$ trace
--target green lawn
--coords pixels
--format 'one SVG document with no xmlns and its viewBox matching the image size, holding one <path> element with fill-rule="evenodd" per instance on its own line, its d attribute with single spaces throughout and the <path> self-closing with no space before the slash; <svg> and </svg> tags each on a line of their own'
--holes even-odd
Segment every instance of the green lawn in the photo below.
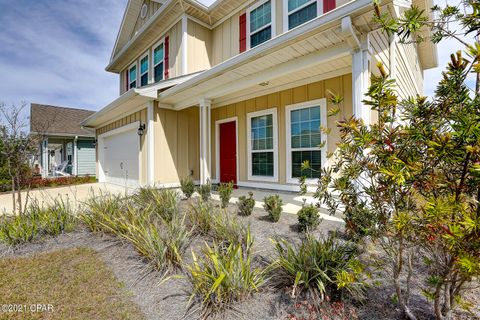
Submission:
<svg viewBox="0 0 480 320">
<path fill-rule="evenodd" d="M 21 313 L 0 311 L 0 319 L 144 319 L 137 305 L 129 301 L 127 292 L 93 250 L 84 248 L 74 248 L 17 258 L 0 259 L 0 306 L 7 304 L 26 305 L 27 312 Z M 32 304 L 52 305 L 53 311 L 30 312 Z"/>
</svg>

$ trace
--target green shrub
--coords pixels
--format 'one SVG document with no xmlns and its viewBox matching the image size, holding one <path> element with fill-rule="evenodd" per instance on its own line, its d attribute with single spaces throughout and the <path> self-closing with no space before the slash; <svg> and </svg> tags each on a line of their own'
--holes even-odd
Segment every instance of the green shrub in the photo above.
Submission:
<svg viewBox="0 0 480 320">
<path fill-rule="evenodd" d="M 243 248 L 247 248 L 251 245 L 250 228 L 241 223 L 236 217 L 231 215 L 227 212 L 222 210 L 213 215 L 212 236 L 216 242 L 220 244 L 225 247 L 227 247 L 232 244 L 241 244 L 245 247 Z"/>
<path fill-rule="evenodd" d="M 188 212 L 189 220 L 195 233 L 202 235 L 208 235 L 212 229 L 214 209 L 212 204 L 209 201 L 205 202 L 199 198 L 196 204 L 192 204 Z"/>
<path fill-rule="evenodd" d="M 27 242 L 30 242 L 43 235 L 47 235 L 56 236 L 62 233 L 72 231 L 75 227 L 76 221 L 69 201 L 60 197 L 54 199 L 50 205 L 42 206 L 35 198 L 29 206 L 25 214 L 12 216 L 3 215 L 0 221 L 0 241 L 10 245 L 15 245 Z"/>
<path fill-rule="evenodd" d="M 230 244 L 226 249 L 215 244 L 211 247 L 206 244 L 202 251 L 201 256 L 197 257 L 192 251 L 193 259 L 193 263 L 186 268 L 187 274 L 187 278 L 191 286 L 190 293 L 190 309 L 195 301 L 200 305 L 201 318 L 209 318 L 219 311 L 235 307 L 234 303 L 242 300 L 258 290 L 266 282 L 266 271 L 252 266 L 252 255 L 249 249 L 245 249 L 239 244 Z"/>
<path fill-rule="evenodd" d="M 228 182 L 230 183 L 220 183 L 218 190 L 220 196 L 221 202 L 221 206 L 222 208 L 226 208 L 228 206 L 233 190 L 233 182 Z"/>
<path fill-rule="evenodd" d="M 277 257 L 274 264 L 277 269 L 275 274 L 277 283 L 286 286 L 293 286 L 292 291 L 293 296 L 302 291 L 308 291 L 313 296 L 322 300 L 325 294 L 336 297 L 340 295 L 344 292 L 348 292 L 354 297 L 358 298 L 362 296 L 362 290 L 364 286 L 362 279 L 362 274 L 363 268 L 357 257 L 358 253 L 357 247 L 352 242 L 341 242 L 337 239 L 335 233 L 323 239 L 315 239 L 312 234 L 307 234 L 299 246 L 292 245 L 289 241 L 279 239 L 274 241 Z"/>
<path fill-rule="evenodd" d="M 301 209 L 297 212 L 299 226 L 301 231 L 303 231 L 312 230 L 317 228 L 321 221 L 321 220 L 318 208 L 312 204 L 308 205 L 307 206 L 304 201 L 304 203 Z"/>
<path fill-rule="evenodd" d="M 239 213 L 240 214 L 246 216 L 250 216 L 255 205 L 255 201 L 253 198 L 253 194 L 252 192 L 248 192 L 249 197 L 248 198 L 245 196 L 241 196 L 239 197 L 239 201 L 237 202 Z"/>
<path fill-rule="evenodd" d="M 182 178 L 180 181 L 181 186 L 181 190 L 184 195 L 189 200 L 195 191 L 195 185 L 193 179 L 189 176 Z"/>
<path fill-rule="evenodd" d="M 206 182 L 208 183 L 199 186 L 197 189 L 197 191 L 200 195 L 203 201 L 208 201 L 211 195 L 211 182 L 209 181 Z"/>
<path fill-rule="evenodd" d="M 80 220 L 93 232 L 104 232 L 116 234 L 121 234 L 126 232 L 124 224 L 119 221 L 124 221 L 129 219 L 132 220 L 136 217 L 129 217 L 126 213 L 126 208 L 128 200 L 124 198 L 120 195 L 116 195 L 107 193 L 101 193 L 99 196 L 93 195 L 84 203 L 84 211 L 79 216 Z"/>
<path fill-rule="evenodd" d="M 168 189 L 158 189 L 150 187 L 145 188 L 141 188 L 137 194 L 132 197 L 133 201 L 139 208 L 144 208 L 150 205 L 153 213 L 160 218 L 168 222 L 172 221 L 173 217 L 177 215 L 178 211 L 177 204 L 178 200 L 176 191 Z"/>
<path fill-rule="evenodd" d="M 141 214 L 139 211 L 143 209 L 132 206 L 127 207 L 128 216 L 137 216 L 138 218 L 130 221 L 125 224 L 125 228 L 126 232 L 119 234 L 119 236 L 129 241 L 142 256 L 151 263 L 155 269 L 162 272 L 166 272 L 170 270 L 181 266 L 182 257 L 190 241 L 190 233 L 187 229 L 183 220 L 176 216 L 168 223 L 158 225 L 150 220 L 148 214 Z"/>
<path fill-rule="evenodd" d="M 190 232 L 181 218 L 176 213 L 172 215 L 172 204 L 175 193 L 169 190 L 149 191 L 145 191 L 136 195 L 131 200 L 112 195 L 91 198 L 86 204 L 86 211 L 81 215 L 81 219 L 93 231 L 99 231 L 110 233 L 131 243 L 140 254 L 156 269 L 162 272 L 167 272 L 172 268 L 181 266 L 182 256 L 186 249 L 190 240 Z M 165 198 L 167 203 L 159 206 L 155 205 L 161 201 Z"/>
<path fill-rule="evenodd" d="M 11 245 L 15 245 L 27 242 L 30 242 L 37 238 L 40 232 L 39 227 L 38 216 L 34 214 L 28 214 L 26 215 L 19 215 L 8 217 L 10 216 L 3 215 L 0 222 L 0 241 L 6 244 Z"/>
<path fill-rule="evenodd" d="M 274 222 L 278 222 L 280 218 L 283 208 L 282 209 L 283 202 L 279 195 L 269 195 L 271 196 L 266 196 L 264 199 L 264 203 L 263 207 L 267 212 L 270 219 Z"/>
</svg>

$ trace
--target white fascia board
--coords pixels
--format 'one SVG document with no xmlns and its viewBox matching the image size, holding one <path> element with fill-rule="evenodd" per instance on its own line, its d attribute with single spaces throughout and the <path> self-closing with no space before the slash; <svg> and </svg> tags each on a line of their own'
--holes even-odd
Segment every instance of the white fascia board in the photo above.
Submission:
<svg viewBox="0 0 480 320">
<path fill-rule="evenodd" d="M 251 59 L 253 59 L 260 55 L 264 55 L 268 51 L 273 50 L 277 47 L 281 46 L 286 42 L 294 40 L 295 38 L 327 24 L 338 20 L 343 17 L 350 15 L 355 12 L 371 5 L 371 0 L 358 0 L 339 7 L 300 26 L 286 32 L 249 50 L 226 61 L 206 71 L 192 79 L 165 91 L 159 95 L 159 98 L 166 97 L 190 87 L 194 86 L 210 78 L 212 78 L 234 67 L 242 64 Z"/>
</svg>

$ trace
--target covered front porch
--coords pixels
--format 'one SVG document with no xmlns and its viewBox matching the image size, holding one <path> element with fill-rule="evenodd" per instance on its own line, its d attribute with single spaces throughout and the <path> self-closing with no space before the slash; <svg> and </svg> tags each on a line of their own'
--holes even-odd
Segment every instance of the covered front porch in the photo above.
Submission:
<svg viewBox="0 0 480 320">
<path fill-rule="evenodd" d="M 42 178 L 68 176 L 87 175 L 95 175 L 95 138 L 72 136 L 46 136 L 40 144 L 39 148 L 38 163 L 38 169 Z"/>
<path fill-rule="evenodd" d="M 294 158 L 314 160 L 320 168 L 327 164 L 326 153 L 334 151 L 338 137 L 335 121 L 354 115 L 368 123 L 374 120 L 375 115 L 362 102 L 364 93 L 368 87 L 372 61 L 376 59 L 368 31 L 362 35 L 353 22 L 356 18 L 347 16 L 340 20 L 322 21 L 322 17 L 284 34 L 206 71 L 191 79 L 158 94 L 158 108 L 179 111 L 197 106 L 199 119 L 199 182 L 203 184 L 210 180 L 215 183 L 233 181 L 237 186 L 290 191 L 299 190 Z M 342 95 L 341 111 L 337 118 L 327 119 L 327 111 L 332 105 L 329 98 L 333 95 Z M 293 124 L 298 109 L 311 114 Z M 334 132 L 328 137 L 322 133 L 320 127 L 330 128 Z M 309 141 L 303 145 L 296 145 L 295 139 L 303 137 Z M 324 139 L 328 144 L 321 151 L 318 147 Z M 309 123 L 309 129 L 300 128 L 301 122 Z M 312 175 L 312 186 L 315 179 Z"/>
</svg>

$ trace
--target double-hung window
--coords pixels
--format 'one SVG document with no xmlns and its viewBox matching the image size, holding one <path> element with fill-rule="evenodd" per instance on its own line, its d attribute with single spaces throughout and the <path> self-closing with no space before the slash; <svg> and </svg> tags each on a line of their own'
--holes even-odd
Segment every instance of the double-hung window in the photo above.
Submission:
<svg viewBox="0 0 480 320">
<path fill-rule="evenodd" d="M 321 8 L 322 4 L 322 1 L 312 0 L 284 0 L 287 7 L 287 13 L 286 18 L 284 22 L 286 26 L 286 30 L 289 30 L 298 26 L 308 21 L 313 19 L 322 12 L 323 8 Z"/>
<path fill-rule="evenodd" d="M 248 156 L 248 180 L 270 181 L 274 182 L 278 181 L 278 144 L 277 112 L 276 108 L 273 108 L 247 114 Z"/>
<path fill-rule="evenodd" d="M 164 44 L 162 41 L 161 43 L 153 47 L 153 66 L 154 82 L 158 82 L 164 78 Z"/>
<path fill-rule="evenodd" d="M 326 160 L 326 144 L 322 145 L 326 137 L 322 136 L 321 127 L 326 127 L 326 104 L 325 99 L 322 99 L 285 107 L 286 108 L 287 150 L 287 181 L 292 183 L 298 182 L 298 178 L 304 176 L 308 179 L 316 179 L 320 177 L 320 171 Z M 307 160 L 310 168 L 302 170 L 302 164 Z"/>
<path fill-rule="evenodd" d="M 136 88 L 137 86 L 137 67 L 136 63 L 129 68 L 128 75 L 129 86 L 128 87 L 129 89 Z"/>
<path fill-rule="evenodd" d="M 148 84 L 149 80 L 149 58 L 148 54 L 146 55 L 140 59 L 140 86 L 144 86 Z"/>
<path fill-rule="evenodd" d="M 258 45 L 272 38 L 273 32 L 272 1 L 271 0 L 261 2 L 253 7 L 249 8 L 247 14 L 248 22 L 247 20 L 248 30 L 248 38 L 249 48 L 253 48 Z"/>
</svg>

